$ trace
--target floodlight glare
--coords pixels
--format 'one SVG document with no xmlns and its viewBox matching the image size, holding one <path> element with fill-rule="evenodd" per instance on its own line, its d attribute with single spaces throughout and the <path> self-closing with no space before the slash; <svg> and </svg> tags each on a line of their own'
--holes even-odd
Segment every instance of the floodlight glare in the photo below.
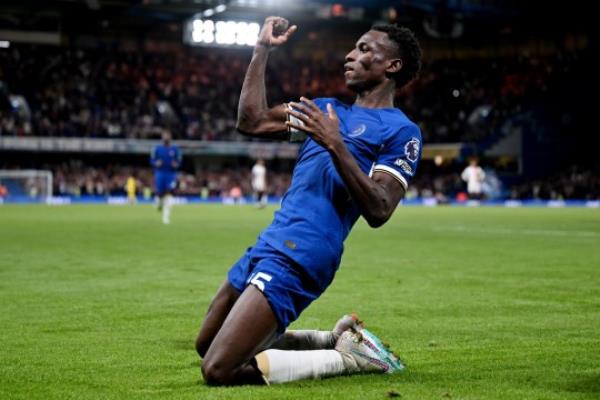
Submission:
<svg viewBox="0 0 600 400">
<path fill-rule="evenodd" d="M 198 19 L 194 20 L 193 21 L 193 25 L 192 23 L 193 31 L 201 31 L 203 28 L 203 21 Z"/>
<path fill-rule="evenodd" d="M 236 44 L 241 45 L 245 45 L 246 43 L 246 33 L 248 24 L 245 22 L 239 22 L 238 24 L 237 22 L 236 33 Z"/>
<path fill-rule="evenodd" d="M 202 41 L 205 43 L 210 44 L 214 42 L 215 40 L 215 38 L 213 32 L 209 31 L 204 31 L 202 37 Z"/>
<path fill-rule="evenodd" d="M 259 24 L 254 22 L 236 21 L 215 21 L 208 19 L 201 19 L 197 18 L 189 21 L 185 40 L 189 43 L 196 44 L 204 44 L 224 46 L 254 46 L 257 40 L 260 28 Z"/>
<path fill-rule="evenodd" d="M 202 31 L 200 30 L 193 30 L 192 33 L 192 40 L 194 43 L 198 43 L 203 42 Z"/>
<path fill-rule="evenodd" d="M 227 39 L 227 44 L 234 44 L 236 40 L 237 28 L 237 23 L 234 21 L 227 21 L 225 27 L 227 33 L 226 35 Z"/>
<path fill-rule="evenodd" d="M 247 32 L 246 37 L 246 45 L 250 46 L 254 46 L 256 44 L 260 30 L 260 25 L 257 23 L 253 22 L 248 24 Z"/>
</svg>

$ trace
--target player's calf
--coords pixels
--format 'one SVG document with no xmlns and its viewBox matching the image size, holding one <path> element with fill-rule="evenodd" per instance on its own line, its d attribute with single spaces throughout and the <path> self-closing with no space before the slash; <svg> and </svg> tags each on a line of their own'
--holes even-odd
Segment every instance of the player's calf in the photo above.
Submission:
<svg viewBox="0 0 600 400">
<path fill-rule="evenodd" d="M 271 345 L 270 349 L 289 350 L 308 350 L 333 349 L 338 339 L 343 332 L 347 330 L 351 330 L 356 331 L 362 328 L 362 323 L 355 314 L 342 316 L 336 323 L 332 331 L 304 330 L 288 330 L 282 335 Z"/>
<path fill-rule="evenodd" d="M 306 331 L 300 331 L 304 337 L 304 348 L 308 347 L 305 343 L 315 343 L 316 334 L 322 335 L 327 333 L 331 338 L 334 334 L 338 338 L 335 344 L 335 349 L 322 348 L 321 350 L 285 351 L 271 348 L 258 354 L 255 358 L 259 369 L 267 381 L 271 383 L 281 383 L 312 378 L 320 378 L 345 374 L 364 373 L 393 373 L 401 371 L 404 367 L 396 355 L 386 348 L 377 337 L 367 330 L 363 328 L 362 324 L 355 315 L 341 317 L 332 332 Z"/>
</svg>

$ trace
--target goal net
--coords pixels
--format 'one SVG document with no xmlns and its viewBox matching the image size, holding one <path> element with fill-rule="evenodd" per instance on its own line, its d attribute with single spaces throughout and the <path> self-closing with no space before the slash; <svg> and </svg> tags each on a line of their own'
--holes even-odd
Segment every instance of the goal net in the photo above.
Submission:
<svg viewBox="0 0 600 400">
<path fill-rule="evenodd" d="M 45 170 L 0 170 L 0 202 L 45 202 L 52 197 L 53 179 L 52 172 Z"/>
</svg>

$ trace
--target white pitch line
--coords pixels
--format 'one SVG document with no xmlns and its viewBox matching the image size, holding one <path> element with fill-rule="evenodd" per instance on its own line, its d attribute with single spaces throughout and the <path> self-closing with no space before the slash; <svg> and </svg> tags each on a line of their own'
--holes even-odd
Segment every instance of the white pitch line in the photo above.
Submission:
<svg viewBox="0 0 600 400">
<path fill-rule="evenodd" d="M 480 228 L 458 225 L 456 226 L 443 226 L 433 227 L 431 230 L 441 232 L 443 231 L 454 232 L 481 233 L 486 234 L 526 235 L 541 236 L 566 236 L 589 237 L 596 237 L 600 236 L 600 232 L 588 231 L 553 230 L 537 229 L 521 229 L 499 228 Z"/>
</svg>

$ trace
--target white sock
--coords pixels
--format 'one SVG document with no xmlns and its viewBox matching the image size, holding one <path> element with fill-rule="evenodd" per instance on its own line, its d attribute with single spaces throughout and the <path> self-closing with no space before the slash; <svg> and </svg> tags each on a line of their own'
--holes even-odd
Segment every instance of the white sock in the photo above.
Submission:
<svg viewBox="0 0 600 400">
<path fill-rule="evenodd" d="M 170 217 L 172 204 L 172 200 L 170 195 L 164 196 L 164 200 L 162 212 L 162 220 L 164 224 L 169 224 L 170 222 Z"/>
<path fill-rule="evenodd" d="M 269 383 L 281 383 L 310 378 L 318 378 L 343 374 L 346 371 L 341 354 L 335 350 L 290 351 L 270 349 L 262 352 L 255 356 L 258 368 Z"/>
<path fill-rule="evenodd" d="M 309 350 L 332 349 L 335 347 L 336 339 L 331 331 L 305 330 L 286 330 L 284 334 L 279 337 L 269 348 L 273 349 L 288 350 Z"/>
</svg>

